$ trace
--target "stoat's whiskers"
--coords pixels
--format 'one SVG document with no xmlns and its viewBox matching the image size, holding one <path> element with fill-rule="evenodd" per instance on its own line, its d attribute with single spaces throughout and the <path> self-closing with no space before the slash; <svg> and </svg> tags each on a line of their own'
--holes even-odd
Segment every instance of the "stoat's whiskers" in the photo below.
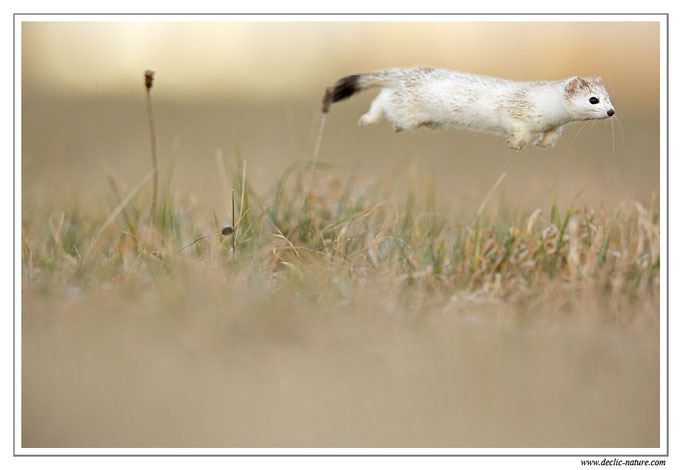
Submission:
<svg viewBox="0 0 682 470">
<path fill-rule="evenodd" d="M 624 130 L 621 122 L 618 116 L 614 116 L 615 120 L 616 123 L 620 133 L 621 139 L 621 144 L 624 148 Z"/>
<path fill-rule="evenodd" d="M 569 144 L 567 151 L 567 156 L 572 146 L 576 139 L 582 131 L 587 125 L 591 120 L 585 120 L 582 125 L 574 136 Z"/>
</svg>

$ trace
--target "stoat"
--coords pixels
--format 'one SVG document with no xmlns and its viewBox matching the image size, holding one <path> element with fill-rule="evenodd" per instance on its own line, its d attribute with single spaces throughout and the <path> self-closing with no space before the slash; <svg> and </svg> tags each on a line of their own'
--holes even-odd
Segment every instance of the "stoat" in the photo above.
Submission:
<svg viewBox="0 0 682 470">
<path fill-rule="evenodd" d="M 323 111 L 327 112 L 330 104 L 347 98 L 359 91 L 371 88 L 383 89 L 371 104 L 369 111 L 360 118 L 358 125 L 362 127 L 374 124 L 385 118 L 391 122 L 396 132 L 424 127 L 438 129 L 453 127 L 466 128 L 474 131 L 489 132 L 505 135 L 510 148 L 520 150 L 533 139 L 534 135 L 542 134 L 533 144 L 539 147 L 552 148 L 557 143 L 563 127 L 569 122 L 611 118 L 615 111 L 601 78 L 574 77 L 556 81 L 523 82 L 434 68 L 413 67 L 346 76 L 328 89 L 323 101 Z"/>
</svg>

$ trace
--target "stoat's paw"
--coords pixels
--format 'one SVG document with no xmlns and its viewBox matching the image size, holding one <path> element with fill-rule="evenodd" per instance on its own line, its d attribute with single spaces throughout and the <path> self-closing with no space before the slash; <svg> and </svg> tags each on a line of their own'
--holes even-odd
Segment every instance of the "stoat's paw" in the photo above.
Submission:
<svg viewBox="0 0 682 470">
<path fill-rule="evenodd" d="M 517 151 L 522 149 L 526 144 L 526 140 L 516 137 L 512 136 L 506 140 L 507 145 L 512 149 Z"/>
<path fill-rule="evenodd" d="M 556 140 L 548 141 L 544 139 L 540 139 L 534 143 L 534 145 L 540 148 L 546 149 L 550 149 L 554 148 L 556 144 Z"/>
<path fill-rule="evenodd" d="M 556 129 L 552 129 L 545 132 L 534 144 L 536 146 L 541 148 L 548 149 L 554 148 L 560 137 L 561 131 Z"/>
<path fill-rule="evenodd" d="M 551 149 L 555 147 L 557 142 L 558 142 L 558 136 L 546 136 L 537 140 L 534 144 L 536 146 L 540 148 L 547 149 Z"/>
<path fill-rule="evenodd" d="M 381 119 L 381 115 L 373 115 L 369 112 L 363 115 L 362 115 L 358 121 L 358 127 L 364 127 L 374 125 L 378 123 Z"/>
</svg>

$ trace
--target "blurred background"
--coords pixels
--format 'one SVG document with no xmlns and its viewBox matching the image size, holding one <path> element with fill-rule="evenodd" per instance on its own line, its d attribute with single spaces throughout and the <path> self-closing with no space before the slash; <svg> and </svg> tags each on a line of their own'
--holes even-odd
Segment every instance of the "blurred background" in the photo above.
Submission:
<svg viewBox="0 0 682 470">
<path fill-rule="evenodd" d="M 104 160 L 132 187 L 149 169 L 149 140 L 144 101 L 143 70 L 157 71 L 152 94 L 162 175 L 173 165 L 173 187 L 200 205 L 215 209 L 222 191 L 216 170 L 215 152 L 247 159 L 251 183 L 264 192 L 288 164 L 310 159 L 320 117 L 320 99 L 325 88 L 344 75 L 393 67 L 419 65 L 440 67 L 519 80 L 555 80 L 575 75 L 602 76 L 623 127 L 608 121 L 569 125 L 556 149 L 547 151 L 531 147 L 518 153 L 508 150 L 502 137 L 456 130 L 393 134 L 389 123 L 365 129 L 355 127 L 376 93 L 373 89 L 333 106 L 324 131 L 318 158 L 369 179 L 385 176 L 406 157 L 411 157 L 417 179 L 436 178 L 440 205 L 461 213 L 474 210 L 502 171 L 508 175 L 494 198 L 516 207 L 549 207 L 553 195 L 564 208 L 580 192 L 579 202 L 594 206 L 632 199 L 648 202 L 659 194 L 659 27 L 657 22 L 299 22 L 26 22 L 22 23 L 22 186 L 35 202 L 81 199 L 83 205 L 98 203 L 106 193 Z"/>
</svg>

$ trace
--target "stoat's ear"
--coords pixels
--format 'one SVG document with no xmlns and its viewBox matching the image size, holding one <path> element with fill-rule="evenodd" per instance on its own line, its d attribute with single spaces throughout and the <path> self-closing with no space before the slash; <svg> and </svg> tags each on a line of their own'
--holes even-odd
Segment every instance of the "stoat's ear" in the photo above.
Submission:
<svg viewBox="0 0 682 470">
<path fill-rule="evenodd" d="M 596 77 L 596 79 L 597 83 L 602 84 L 603 84 L 602 77 Z"/>
<path fill-rule="evenodd" d="M 569 79 L 566 84 L 565 89 L 568 94 L 572 94 L 576 93 L 585 88 L 589 86 L 587 80 L 581 77 L 574 77 Z"/>
</svg>

